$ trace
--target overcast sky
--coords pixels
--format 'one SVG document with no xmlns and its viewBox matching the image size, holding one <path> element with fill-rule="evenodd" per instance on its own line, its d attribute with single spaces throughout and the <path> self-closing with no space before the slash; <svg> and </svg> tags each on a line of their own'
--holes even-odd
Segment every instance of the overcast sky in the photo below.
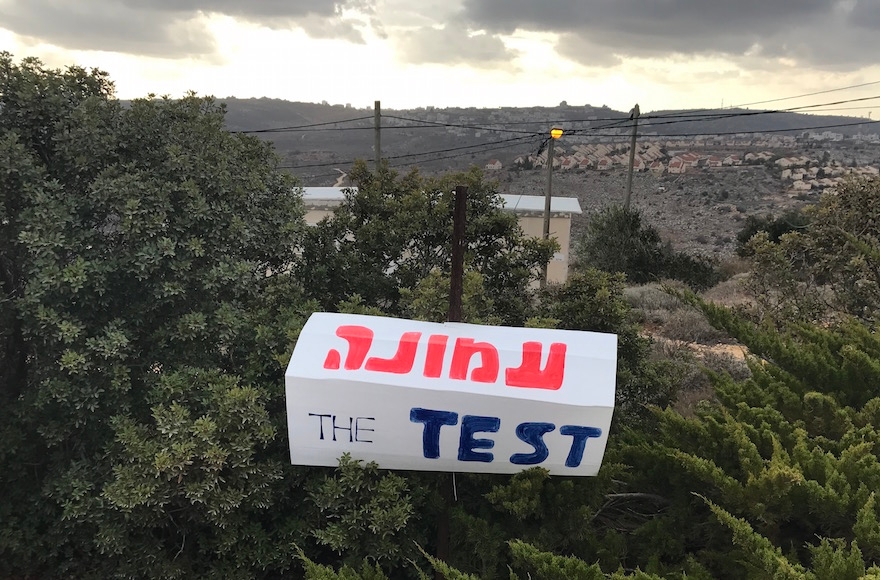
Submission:
<svg viewBox="0 0 880 580">
<path fill-rule="evenodd" d="M 593 104 L 628 111 L 637 101 L 643 111 L 673 108 L 715 107 L 789 96 L 880 80 L 880 0 L 341 0 L 0 0 L 0 48 L 20 57 L 35 55 L 51 66 L 74 64 L 108 70 L 122 99 L 155 94 L 178 96 L 189 90 L 221 97 L 263 97 L 369 106 L 378 98 L 386 108 L 426 106 L 553 106 L 564 100 L 571 105 Z M 880 85 L 784 103 L 786 107 L 880 94 Z M 868 114 L 876 102 L 869 100 L 861 110 L 840 110 L 840 114 Z"/>
</svg>

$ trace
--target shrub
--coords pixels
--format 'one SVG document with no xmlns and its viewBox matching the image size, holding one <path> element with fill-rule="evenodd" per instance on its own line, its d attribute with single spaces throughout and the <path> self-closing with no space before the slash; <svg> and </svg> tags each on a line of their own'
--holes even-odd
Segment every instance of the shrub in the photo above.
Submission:
<svg viewBox="0 0 880 580">
<path fill-rule="evenodd" d="M 677 312 L 668 319 L 662 329 L 662 334 L 669 339 L 706 344 L 717 342 L 725 338 L 725 334 L 713 328 L 702 314 L 689 308 Z"/>
<path fill-rule="evenodd" d="M 809 223 L 809 217 L 800 210 L 789 210 L 776 219 L 771 213 L 764 216 L 749 216 L 744 225 L 737 234 L 737 247 L 736 251 L 738 255 L 745 257 L 751 254 L 747 246 L 748 242 L 756 233 L 767 232 L 771 242 L 775 243 L 779 241 L 780 237 L 786 233 L 801 229 Z"/>
<path fill-rule="evenodd" d="M 664 244 L 657 230 L 652 226 L 643 222 L 640 212 L 615 206 L 603 210 L 593 216 L 575 249 L 576 263 L 580 268 L 591 267 L 610 272 L 624 273 L 630 283 L 641 284 L 667 278 L 681 281 L 698 290 L 708 288 L 720 281 L 720 275 L 711 259 L 701 256 L 694 256 L 674 251 L 668 243 Z"/>
</svg>

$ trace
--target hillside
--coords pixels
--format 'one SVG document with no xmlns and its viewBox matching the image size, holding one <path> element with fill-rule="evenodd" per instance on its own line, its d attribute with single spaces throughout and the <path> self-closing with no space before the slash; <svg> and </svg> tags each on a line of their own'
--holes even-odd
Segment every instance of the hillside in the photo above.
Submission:
<svg viewBox="0 0 880 580">
<path fill-rule="evenodd" d="M 610 170 L 561 170 L 554 172 L 554 195 L 578 198 L 585 213 L 572 220 L 576 236 L 594 209 L 623 201 L 629 139 L 629 114 L 604 107 L 559 106 L 523 108 L 382 110 L 382 157 L 401 170 L 414 167 L 425 173 L 461 170 L 497 159 L 504 169 L 492 173 L 503 192 L 544 195 L 547 171 L 516 168 L 514 158 L 537 154 L 547 128 L 557 124 L 567 130 L 556 149 L 557 155 L 569 155 L 583 143 L 604 143 L 621 156 Z M 711 168 L 700 166 L 680 175 L 645 170 L 635 175 L 633 202 L 672 244 L 680 249 L 727 258 L 735 248 L 735 236 L 748 216 L 776 213 L 817 200 L 822 190 L 793 191 L 793 186 L 771 162 L 750 165 Z M 644 112 L 639 127 L 640 148 L 655 142 L 665 163 L 675 154 L 692 150 L 697 155 L 742 156 L 748 151 L 767 151 L 775 157 L 800 154 L 815 160 L 824 159 L 842 166 L 880 166 L 880 143 L 804 139 L 802 129 L 844 125 L 831 130 L 842 137 L 878 131 L 869 120 L 850 117 L 724 109 L 720 110 Z M 285 167 L 304 185 L 348 185 L 345 175 L 354 159 L 373 159 L 373 109 L 337 105 L 290 102 L 273 99 L 229 99 L 226 120 L 229 130 L 248 131 L 273 142 Z M 702 134 L 731 134 L 716 140 L 703 139 Z M 775 132 L 753 140 L 751 133 L 769 130 Z"/>
<path fill-rule="evenodd" d="M 624 140 L 631 132 L 626 126 L 629 113 L 588 105 L 576 106 L 482 109 L 468 108 L 398 110 L 382 109 L 382 154 L 398 167 L 413 166 L 440 171 L 465 168 L 472 164 L 483 165 L 495 157 L 507 165 L 517 155 L 537 152 L 543 134 L 554 124 L 566 128 L 568 141 L 597 139 Z M 235 131 L 257 131 L 258 136 L 273 141 L 286 166 L 307 185 L 331 185 L 338 170 L 345 171 L 354 159 L 373 159 L 373 109 L 337 105 L 291 102 L 274 99 L 228 99 L 222 99 L 228 106 L 227 127 Z M 638 133 L 643 137 L 755 132 L 771 130 L 794 136 L 805 128 L 846 125 L 833 130 L 845 136 L 876 130 L 869 120 L 851 117 L 726 109 L 722 110 L 644 112 Z M 668 119 L 650 119 L 662 115 Z"/>
</svg>

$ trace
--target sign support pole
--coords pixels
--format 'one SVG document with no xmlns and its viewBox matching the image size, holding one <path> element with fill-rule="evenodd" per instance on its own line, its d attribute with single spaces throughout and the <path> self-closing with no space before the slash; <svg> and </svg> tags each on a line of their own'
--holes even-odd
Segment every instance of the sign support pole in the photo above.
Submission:
<svg viewBox="0 0 880 580">
<path fill-rule="evenodd" d="M 448 322 L 461 322 L 462 315 L 463 273 L 465 248 L 466 244 L 465 234 L 467 199 L 468 186 L 456 186 L 455 191 L 451 261 L 450 286 L 448 317 Z"/>
<path fill-rule="evenodd" d="M 456 186 L 455 191 L 453 218 L 453 228 L 450 283 L 449 306 L 447 321 L 452 322 L 461 322 L 462 308 L 464 256 L 466 243 L 465 236 L 467 197 L 468 186 Z M 447 562 L 449 555 L 450 520 L 450 508 L 454 500 L 455 490 L 455 475 L 453 471 L 451 482 L 441 475 L 440 484 L 440 489 L 443 500 L 443 509 L 439 516 L 437 531 L 437 558 Z M 443 580 L 444 576 L 439 571 L 435 571 L 435 580 Z"/>
</svg>

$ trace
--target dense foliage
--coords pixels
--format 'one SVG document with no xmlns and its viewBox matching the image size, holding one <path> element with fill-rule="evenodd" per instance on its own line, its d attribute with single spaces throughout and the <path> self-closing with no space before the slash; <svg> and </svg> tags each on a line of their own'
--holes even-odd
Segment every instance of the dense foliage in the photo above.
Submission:
<svg viewBox="0 0 880 580">
<path fill-rule="evenodd" d="M 541 266 L 554 252 L 554 244 L 524 236 L 513 213 L 502 211 L 500 198 L 495 185 L 482 179 L 478 170 L 463 174 L 451 174 L 438 178 L 426 178 L 413 171 L 401 176 L 385 165 L 375 174 L 361 161 L 349 172 L 358 192 L 350 191 L 342 205 L 328 218 L 308 232 L 297 272 L 309 294 L 327 310 L 333 310 L 339 302 L 357 293 L 367 305 L 378 307 L 391 314 L 400 314 L 400 293 L 411 289 L 434 270 L 448 272 L 451 264 L 453 192 L 456 185 L 467 185 L 466 262 L 471 270 L 481 273 L 485 287 L 492 297 L 495 311 L 506 324 L 523 325 L 530 307 L 528 288 Z"/>
<path fill-rule="evenodd" d="M 673 250 L 669 244 L 663 242 L 657 230 L 646 222 L 639 211 L 618 206 L 612 206 L 599 211 L 590 218 L 585 232 L 577 242 L 575 255 L 579 267 L 591 267 L 610 272 L 619 272 L 625 274 L 629 283 L 638 284 L 665 279 L 679 280 L 699 290 L 714 286 L 720 279 L 720 274 L 710 259 L 700 256 L 694 256 Z"/>
<path fill-rule="evenodd" d="M 331 218 L 307 231 L 297 190 L 280 172 L 268 145 L 224 130 L 222 106 L 193 95 L 179 101 L 149 98 L 122 107 L 105 75 L 76 68 L 58 72 L 2 54 L 0 58 L 0 496 L 0 577 L 310 578 L 315 579 L 451 578 L 518 579 L 798 578 L 831 579 L 880 578 L 880 514 L 878 510 L 880 423 L 880 342 L 875 331 L 880 253 L 877 211 L 878 181 L 853 182 L 809 211 L 810 224 L 773 240 L 766 232 L 751 236 L 756 306 L 735 311 L 704 302 L 688 291 L 677 294 L 749 348 L 750 377 L 712 374 L 714 397 L 684 414 L 673 409 L 682 370 L 676 361 L 657 359 L 622 295 L 626 278 L 682 277 L 698 288 L 711 282 L 704 264 L 681 269 L 639 215 L 611 209 L 595 218 L 582 248 L 583 265 L 565 284 L 535 291 L 534 281 L 553 246 L 524 237 L 510 214 L 501 211 L 494 186 L 476 172 L 439 178 L 354 167 L 358 188 Z M 448 290 L 451 189 L 460 183 L 470 187 L 464 320 L 609 332 L 619 335 L 618 397 L 612 437 L 598 478 L 558 478 L 536 468 L 513 476 L 390 472 L 343 457 L 337 470 L 288 466 L 282 376 L 292 346 L 311 311 L 328 310 L 444 320 Z M 442 561 L 434 557 L 447 538 L 450 546 Z"/>
<path fill-rule="evenodd" d="M 281 365 L 273 356 L 287 352 L 297 315 L 289 310 L 298 295 L 287 272 L 303 228 L 301 201 L 288 180 L 275 169 L 275 159 L 266 143 L 223 131 L 223 110 L 210 100 L 192 96 L 176 102 L 150 98 L 122 107 L 105 75 L 76 68 L 52 72 L 33 59 L 17 65 L 4 53 L 0 58 L 0 259 L 2 266 L 0 384 L 0 575 L 69 576 L 136 576 L 191 577 L 208 569 L 230 576 L 278 564 L 284 554 L 265 528 L 282 508 L 283 489 L 296 483 L 284 480 L 283 446 L 278 446 Z"/>
<path fill-rule="evenodd" d="M 809 216 L 800 210 L 790 210 L 777 217 L 772 214 L 761 216 L 752 215 L 747 217 L 743 226 L 736 235 L 737 247 L 737 254 L 743 257 L 748 257 L 751 253 L 748 244 L 752 237 L 760 232 L 766 232 L 767 238 L 774 243 L 778 242 L 784 234 L 802 229 L 809 223 Z"/>
<path fill-rule="evenodd" d="M 750 283 L 762 312 L 777 318 L 807 321 L 822 321 L 842 316 L 853 316 L 870 325 L 876 324 L 880 300 L 880 215 L 880 179 L 867 180 L 852 180 L 838 187 L 835 192 L 825 194 L 816 205 L 805 210 L 808 225 L 783 235 L 775 243 L 767 233 L 757 233 L 746 247 L 754 256 L 755 267 Z"/>
</svg>

